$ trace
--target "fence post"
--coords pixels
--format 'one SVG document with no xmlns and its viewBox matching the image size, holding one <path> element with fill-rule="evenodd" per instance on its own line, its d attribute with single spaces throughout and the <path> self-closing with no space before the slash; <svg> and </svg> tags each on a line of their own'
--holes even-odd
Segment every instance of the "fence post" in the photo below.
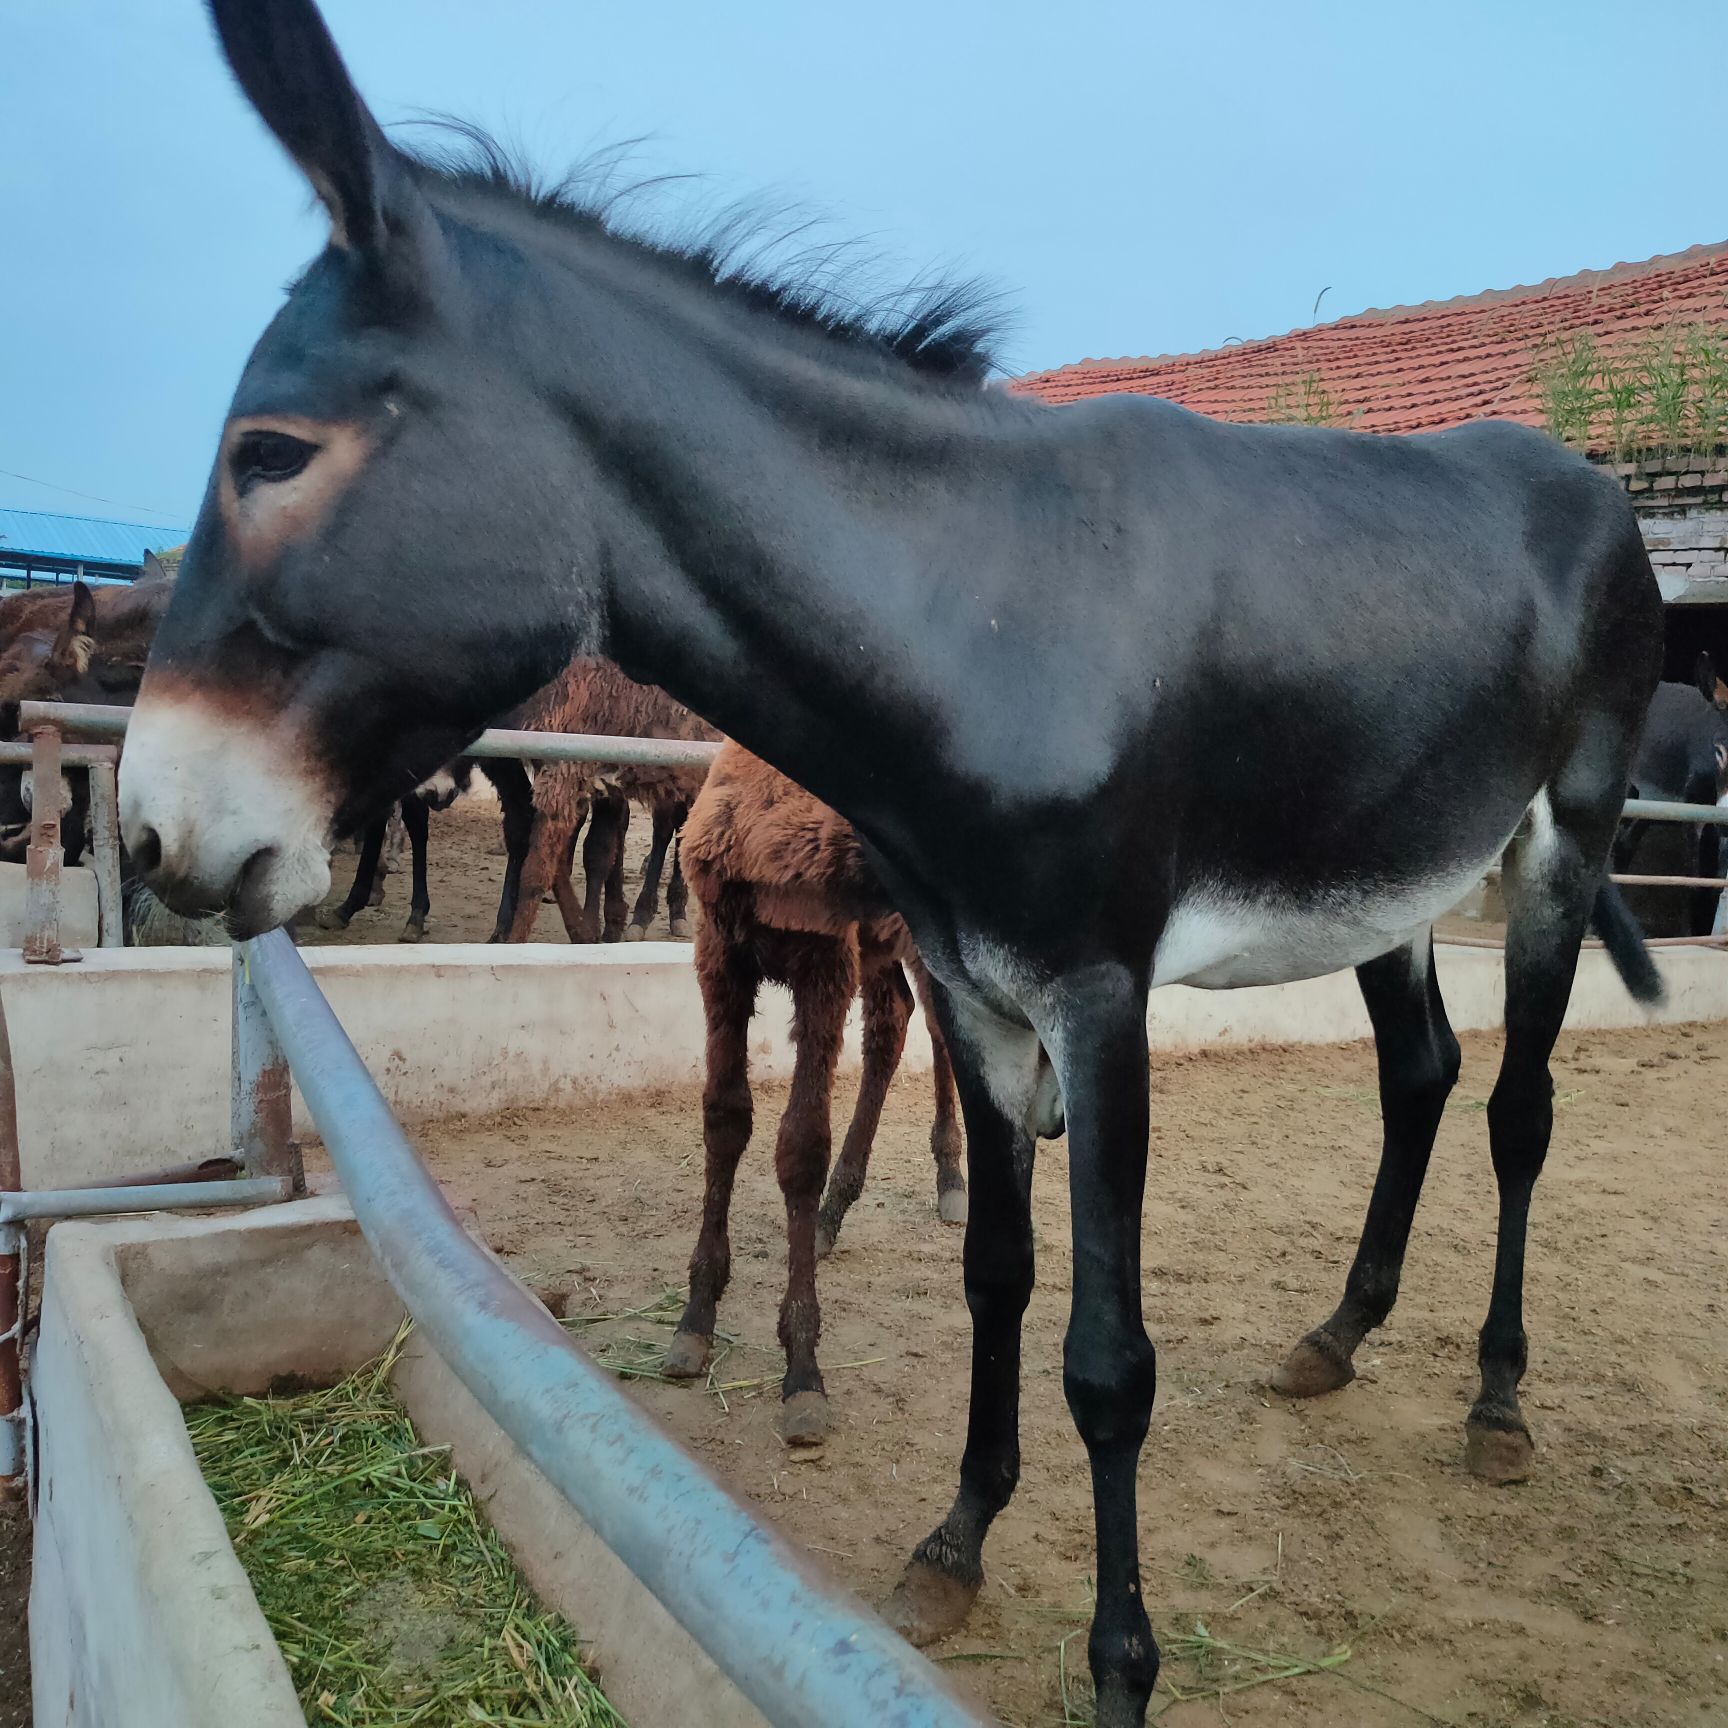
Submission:
<svg viewBox="0 0 1728 1728">
<path fill-rule="evenodd" d="M 299 1146 L 291 1137 L 291 1077 L 287 1061 L 265 1009 L 251 982 L 245 948 L 232 946 L 232 1014 L 231 1139 L 236 1155 L 249 1175 L 287 1178 L 295 1195 L 305 1191 L 303 1163 Z"/>
<path fill-rule="evenodd" d="M 61 738 L 58 729 L 50 723 L 32 726 L 32 821 L 27 863 L 23 957 L 27 963 L 56 965 L 81 959 L 78 949 L 62 947 L 60 922 L 62 853 L 60 812 Z"/>
<path fill-rule="evenodd" d="M 118 948 L 124 946 L 120 869 L 116 771 L 112 762 L 93 762 L 89 768 L 91 842 L 98 903 L 99 945 L 104 948 Z"/>
<path fill-rule="evenodd" d="M 20 1353 L 24 1313 L 23 1280 L 26 1226 L 19 1224 L 0 1224 L 0 1501 L 21 1497 L 25 1482 L 25 1429 L 27 1420 L 23 1398 Z M 16 1192 L 21 1184 L 15 1077 L 3 999 L 0 997 L 0 1191 Z"/>
</svg>

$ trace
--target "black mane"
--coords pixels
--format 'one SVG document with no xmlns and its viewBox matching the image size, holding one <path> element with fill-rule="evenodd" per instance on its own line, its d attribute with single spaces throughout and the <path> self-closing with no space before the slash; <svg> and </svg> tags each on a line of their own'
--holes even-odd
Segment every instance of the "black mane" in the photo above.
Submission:
<svg viewBox="0 0 1728 1728">
<path fill-rule="evenodd" d="M 1004 323 L 999 294 L 983 281 L 934 276 L 864 301 L 847 297 L 834 281 L 839 264 L 853 260 L 858 249 L 847 242 L 816 244 L 777 262 L 767 258 L 812 225 L 808 221 L 777 227 L 771 214 L 736 206 L 692 232 L 666 234 L 624 225 L 619 209 L 638 194 L 678 177 L 665 176 L 619 185 L 618 170 L 631 145 L 602 149 L 557 182 L 548 182 L 485 131 L 467 122 L 441 118 L 417 123 L 434 126 L 455 139 L 449 147 L 402 153 L 416 174 L 437 186 L 505 198 L 540 216 L 635 249 L 739 301 L 868 354 L 903 362 L 920 374 L 950 382 L 981 383 L 997 366 L 994 350 Z"/>
</svg>

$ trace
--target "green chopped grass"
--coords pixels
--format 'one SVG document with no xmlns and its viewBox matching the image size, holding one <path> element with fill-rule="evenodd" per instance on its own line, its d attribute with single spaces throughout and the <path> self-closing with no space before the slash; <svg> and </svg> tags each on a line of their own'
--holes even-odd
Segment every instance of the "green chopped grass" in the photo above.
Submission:
<svg viewBox="0 0 1728 1728">
<path fill-rule="evenodd" d="M 573 1629 L 531 1597 L 499 1539 L 452 1470 L 446 1449 L 422 1446 L 387 1383 L 406 1331 L 385 1355 L 330 1389 L 281 1398 L 229 1400 L 187 1408 L 186 1422 L 198 1460 L 289 1669 L 309 1723 L 352 1728 L 440 1728 L 489 1723 L 497 1728 L 624 1728 L 594 1681 Z"/>
</svg>

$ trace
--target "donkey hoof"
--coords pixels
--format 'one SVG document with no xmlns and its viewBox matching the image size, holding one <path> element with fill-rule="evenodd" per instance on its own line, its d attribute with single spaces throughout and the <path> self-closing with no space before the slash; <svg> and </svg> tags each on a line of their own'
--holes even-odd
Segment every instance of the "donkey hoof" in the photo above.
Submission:
<svg viewBox="0 0 1728 1728">
<path fill-rule="evenodd" d="M 837 1226 L 833 1227 L 819 1221 L 815 1237 L 815 1255 L 818 1260 L 824 1260 L 830 1256 L 837 1242 Z"/>
<path fill-rule="evenodd" d="M 1150 1685 L 1140 1686 L 1118 1681 L 1109 1681 L 1097 1692 L 1092 1720 L 1095 1728 L 1141 1728 L 1147 1719 L 1147 1709 L 1152 1689 Z"/>
<path fill-rule="evenodd" d="M 968 1191 L 962 1187 L 942 1191 L 938 1196 L 937 1208 L 939 1219 L 946 1224 L 959 1226 L 966 1224 L 969 1213 Z"/>
<path fill-rule="evenodd" d="M 1271 1388 L 1285 1397 L 1298 1398 L 1314 1397 L 1340 1389 L 1355 1378 L 1355 1371 L 1349 1358 L 1325 1331 L 1317 1329 L 1302 1339 L 1269 1378 Z"/>
<path fill-rule="evenodd" d="M 670 934 L 674 939 L 687 940 L 691 938 L 692 932 L 692 927 L 688 918 L 682 917 L 672 918 L 670 925 Z"/>
<path fill-rule="evenodd" d="M 783 1402 L 779 1422 L 780 1435 L 788 1447 L 806 1448 L 820 1445 L 827 1437 L 831 1428 L 830 1406 L 826 1394 L 818 1390 L 806 1390 L 794 1394 Z"/>
<path fill-rule="evenodd" d="M 410 944 L 419 944 L 424 938 L 424 927 L 410 922 L 404 926 L 397 939 L 399 943 Z"/>
<path fill-rule="evenodd" d="M 924 1647 L 961 1628 L 981 1588 L 982 1578 L 972 1581 L 959 1578 L 929 1562 L 915 1558 L 909 1564 L 881 1612 L 886 1623 L 915 1647 Z"/>
<path fill-rule="evenodd" d="M 666 1378 L 677 1380 L 695 1379 L 703 1375 L 708 1367 L 713 1347 L 711 1338 L 691 1332 L 679 1331 L 674 1333 L 660 1370 Z"/>
<path fill-rule="evenodd" d="M 323 907 L 316 912 L 314 920 L 318 928 L 326 930 L 342 930 L 347 928 L 350 921 L 337 907 Z"/>
<path fill-rule="evenodd" d="M 1521 1416 L 1497 1414 L 1486 1419 L 1474 1415 L 1468 1420 L 1466 1430 L 1466 1463 L 1471 1474 L 1486 1482 L 1501 1485 L 1524 1481 L 1531 1472 L 1534 1458 L 1534 1442 Z"/>
<path fill-rule="evenodd" d="M 643 926 L 632 923 L 626 926 L 623 933 L 623 941 L 628 942 L 639 942 L 645 939 L 647 932 Z"/>
</svg>

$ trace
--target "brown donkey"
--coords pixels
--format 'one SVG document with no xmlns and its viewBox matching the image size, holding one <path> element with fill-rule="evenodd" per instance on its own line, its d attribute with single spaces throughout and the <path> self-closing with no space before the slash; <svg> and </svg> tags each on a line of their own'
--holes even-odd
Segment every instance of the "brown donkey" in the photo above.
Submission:
<svg viewBox="0 0 1728 1728">
<path fill-rule="evenodd" d="M 812 1444 L 829 1431 L 829 1407 L 816 1355 L 820 1324 L 814 1263 L 832 1247 L 848 1209 L 860 1193 L 888 1087 L 900 1061 L 913 1002 L 903 967 L 913 975 L 934 1046 L 936 1115 L 931 1135 L 940 1217 L 963 1224 L 968 1213 L 952 1068 L 930 1007 L 926 977 L 903 922 L 892 910 L 844 819 L 740 746 L 728 742 L 714 762 L 685 827 L 682 855 L 701 910 L 694 951 L 707 1022 L 704 1106 L 705 1189 L 701 1230 L 690 1264 L 690 1296 L 664 1363 L 669 1378 L 694 1378 L 704 1371 L 711 1356 L 717 1309 L 730 1275 L 728 1215 L 735 1174 L 753 1128 L 747 1036 L 762 982 L 783 983 L 793 995 L 796 1058 L 791 1097 L 777 1134 L 776 1171 L 787 1209 L 788 1281 L 778 1331 L 786 1356 L 781 1433 L 788 1444 Z M 825 1198 L 822 1192 L 830 1154 L 832 1089 L 848 1009 L 863 990 L 863 1069 L 858 1101 Z"/>
<path fill-rule="evenodd" d="M 553 762 L 543 767 L 535 777 L 533 829 L 508 942 L 530 941 L 539 907 L 548 888 L 555 892 L 568 936 L 574 943 L 643 935 L 657 914 L 660 880 L 668 849 L 703 783 L 704 769 Z M 717 741 L 720 734 L 657 687 L 635 683 L 608 660 L 578 659 L 523 707 L 515 721 L 522 729 L 701 742 Z M 635 911 L 628 909 L 622 891 L 623 846 L 631 802 L 646 805 L 653 813 L 654 837 Z M 675 857 L 667 902 L 674 936 L 687 936 L 685 887 Z M 590 827 L 584 846 L 586 903 L 577 903 L 569 872 L 576 837 L 586 819 Z"/>
</svg>

